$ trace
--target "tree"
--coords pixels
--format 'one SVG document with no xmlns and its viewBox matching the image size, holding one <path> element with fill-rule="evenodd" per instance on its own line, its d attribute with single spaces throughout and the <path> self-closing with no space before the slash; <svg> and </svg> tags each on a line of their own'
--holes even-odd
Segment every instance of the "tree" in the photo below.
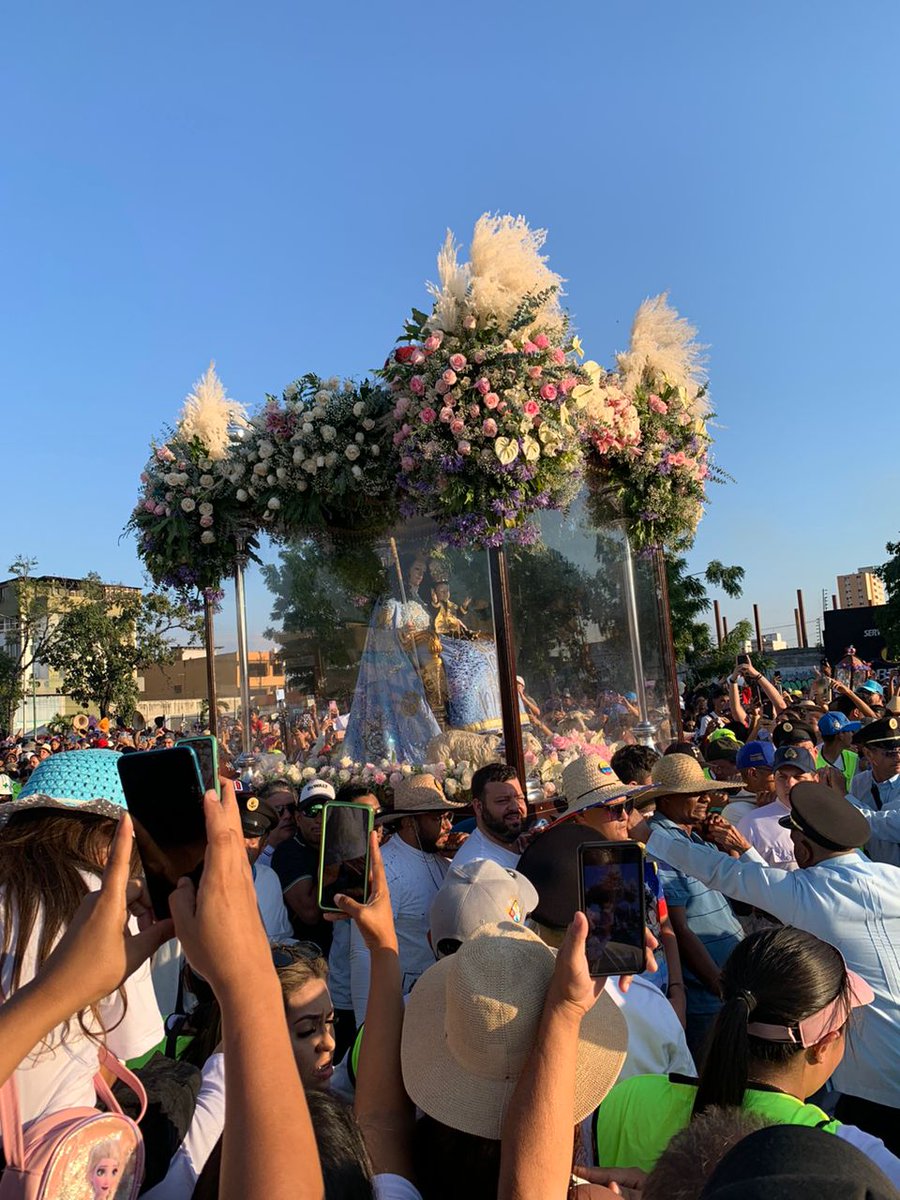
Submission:
<svg viewBox="0 0 900 1200">
<path fill-rule="evenodd" d="M 886 551 L 892 557 L 879 568 L 877 574 L 884 580 L 887 595 L 886 612 L 879 622 L 879 627 L 885 639 L 889 658 L 895 660 L 900 653 L 900 542 L 889 542 L 886 546 Z"/>
<path fill-rule="evenodd" d="M 103 718 L 113 710 L 130 716 L 137 699 L 136 673 L 152 665 L 165 665 L 174 661 L 178 648 L 172 636 L 179 631 L 193 641 L 199 639 L 203 619 L 159 592 L 143 593 L 103 584 L 97 575 L 89 575 L 81 584 L 78 601 L 59 619 L 52 644 L 44 660 L 60 673 L 65 691 L 82 705 L 96 704 Z"/>
<path fill-rule="evenodd" d="M 710 610 L 712 604 L 706 586 L 719 586 L 729 597 L 738 598 L 742 595 L 743 568 L 736 566 L 727 567 L 717 560 L 711 561 L 703 572 L 688 575 L 685 557 L 666 558 L 666 566 L 670 609 L 676 658 L 679 663 L 690 667 L 710 656 L 716 648 L 713 634 L 708 623 L 699 617 Z"/>
</svg>

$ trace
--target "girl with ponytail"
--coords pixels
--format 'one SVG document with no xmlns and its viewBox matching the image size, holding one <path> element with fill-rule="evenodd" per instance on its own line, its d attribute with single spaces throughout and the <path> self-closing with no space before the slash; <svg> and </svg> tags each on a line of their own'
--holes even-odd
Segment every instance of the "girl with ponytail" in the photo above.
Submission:
<svg viewBox="0 0 900 1200">
<path fill-rule="evenodd" d="M 672 1137 L 708 1108 L 740 1107 L 763 1117 L 769 1123 L 814 1126 L 841 1137 L 862 1149 L 896 1184 L 900 1184 L 900 1164 L 879 1139 L 834 1120 L 806 1099 L 820 1090 L 844 1056 L 846 1027 L 852 1010 L 872 1003 L 872 989 L 858 976 L 848 970 L 839 951 L 809 933 L 787 926 L 752 934 L 737 945 L 724 967 L 721 980 L 723 1003 L 708 1040 L 700 1079 L 644 1075 L 617 1084 L 607 1096 L 596 1115 L 596 1146 L 599 1165 L 606 1167 L 638 1167 L 649 1172 Z"/>
</svg>

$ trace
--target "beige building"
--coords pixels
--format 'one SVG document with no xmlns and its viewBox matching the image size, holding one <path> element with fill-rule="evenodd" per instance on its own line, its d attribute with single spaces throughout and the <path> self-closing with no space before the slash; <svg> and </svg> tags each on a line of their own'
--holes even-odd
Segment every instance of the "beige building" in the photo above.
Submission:
<svg viewBox="0 0 900 1200">
<path fill-rule="evenodd" d="M 138 679 L 140 698 L 137 708 L 148 721 L 163 714 L 171 721 L 196 719 L 207 698 L 206 654 L 202 649 L 184 649 L 179 660 L 167 666 L 146 668 Z M 248 655 L 251 706 L 255 708 L 274 708 L 278 699 L 276 692 L 285 688 L 284 668 L 276 651 L 254 651 Z M 236 715 L 240 707 L 240 684 L 237 653 L 233 652 L 215 655 L 215 670 L 218 708 L 220 712 Z"/>
<path fill-rule="evenodd" d="M 856 573 L 837 577 L 838 600 L 840 609 L 880 606 L 886 603 L 886 594 L 883 580 L 875 573 L 876 567 L 858 568 Z"/>
</svg>

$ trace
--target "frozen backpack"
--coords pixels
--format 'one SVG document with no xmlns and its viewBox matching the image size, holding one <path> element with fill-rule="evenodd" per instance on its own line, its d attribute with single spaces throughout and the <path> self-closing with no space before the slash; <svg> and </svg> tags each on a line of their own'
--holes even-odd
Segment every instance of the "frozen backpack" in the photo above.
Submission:
<svg viewBox="0 0 900 1200">
<path fill-rule="evenodd" d="M 86 1107 L 67 1108 L 36 1119 L 23 1131 L 15 1073 L 0 1089 L 0 1122 L 6 1166 L 0 1178 L 0 1200 L 136 1200 L 144 1175 L 144 1145 L 138 1125 L 126 1116 L 99 1072 L 94 1078 L 95 1091 L 110 1111 Z M 140 1080 L 106 1049 L 100 1049 L 100 1063 L 130 1087 L 139 1097 L 141 1107 L 139 1121 L 146 1110 L 146 1095 Z"/>
</svg>

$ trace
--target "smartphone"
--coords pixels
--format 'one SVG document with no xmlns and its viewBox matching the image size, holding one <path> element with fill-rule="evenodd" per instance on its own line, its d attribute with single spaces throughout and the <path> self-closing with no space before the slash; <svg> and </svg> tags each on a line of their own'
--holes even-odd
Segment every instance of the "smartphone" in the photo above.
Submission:
<svg viewBox="0 0 900 1200">
<path fill-rule="evenodd" d="M 322 911 L 339 911 L 334 903 L 334 895 L 339 894 L 347 895 L 362 904 L 367 902 L 369 894 L 369 838 L 374 822 L 374 811 L 369 805 L 332 801 L 324 804 L 319 859 L 318 902 Z"/>
<path fill-rule="evenodd" d="M 180 745 L 189 745 L 194 751 L 198 761 L 202 783 L 205 790 L 214 790 L 221 798 L 221 793 L 218 770 L 219 766 L 217 738 L 210 736 L 199 736 L 180 740 Z"/>
<path fill-rule="evenodd" d="M 749 655 L 745 653 L 741 653 L 743 654 L 738 654 L 736 660 L 737 664 L 747 665 L 750 661 Z"/>
<path fill-rule="evenodd" d="M 328 715 L 337 718 L 339 715 L 339 710 L 337 701 L 332 699 L 328 703 Z"/>
<path fill-rule="evenodd" d="M 128 807 L 154 913 L 160 920 L 170 916 L 168 898 L 182 876 L 187 876 L 197 883 L 201 874 L 206 846 L 206 830 L 203 803 L 204 788 L 197 757 L 193 748 L 182 743 L 177 747 L 133 753 L 119 756 L 117 767 Z"/>
<path fill-rule="evenodd" d="M 579 903 L 589 922 L 586 950 L 590 976 L 595 977 L 624 974 L 641 974 L 645 968 L 645 925 L 644 852 L 636 842 L 592 842 L 579 845 Z"/>
</svg>

